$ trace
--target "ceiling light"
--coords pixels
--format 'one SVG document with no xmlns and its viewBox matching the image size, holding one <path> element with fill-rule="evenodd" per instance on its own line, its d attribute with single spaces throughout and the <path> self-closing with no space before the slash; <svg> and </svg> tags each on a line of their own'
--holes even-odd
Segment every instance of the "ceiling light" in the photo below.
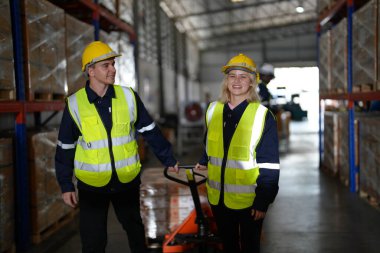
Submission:
<svg viewBox="0 0 380 253">
<path fill-rule="evenodd" d="M 244 2 L 246 0 L 230 0 L 231 2 L 236 3 L 240 2 Z"/>
<path fill-rule="evenodd" d="M 296 12 L 299 13 L 303 13 L 304 12 L 304 8 L 302 6 L 298 6 L 297 8 L 296 6 Z"/>
</svg>

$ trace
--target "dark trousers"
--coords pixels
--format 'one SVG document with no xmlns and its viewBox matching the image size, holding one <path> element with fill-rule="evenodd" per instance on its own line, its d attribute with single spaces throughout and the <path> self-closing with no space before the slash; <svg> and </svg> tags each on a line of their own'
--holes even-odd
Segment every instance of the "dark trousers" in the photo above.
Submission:
<svg viewBox="0 0 380 253">
<path fill-rule="evenodd" d="M 213 206 L 212 204 L 212 210 L 217 226 L 218 234 L 222 240 L 225 253 L 260 253 L 260 242 L 261 232 L 263 220 L 255 221 L 251 215 L 251 209 L 238 210 L 234 210 L 227 208 L 223 205 Z"/>
<path fill-rule="evenodd" d="M 104 253 L 107 242 L 107 220 L 110 201 L 114 208 L 118 221 L 120 222 L 128 237 L 130 249 L 132 253 L 147 253 L 144 228 L 140 214 L 140 201 L 139 188 L 136 187 L 125 192 L 111 193 L 101 193 L 82 190 L 79 190 L 80 216 L 80 232 L 82 244 L 82 253 Z"/>
</svg>

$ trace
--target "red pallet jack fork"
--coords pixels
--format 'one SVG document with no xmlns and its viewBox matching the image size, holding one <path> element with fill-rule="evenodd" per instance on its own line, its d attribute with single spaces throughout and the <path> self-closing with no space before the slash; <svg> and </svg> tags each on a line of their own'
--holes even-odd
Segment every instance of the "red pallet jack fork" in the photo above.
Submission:
<svg viewBox="0 0 380 253">
<path fill-rule="evenodd" d="M 164 173 L 165 177 L 171 180 L 184 185 L 189 186 L 194 204 L 194 209 L 176 230 L 166 235 L 163 245 L 163 253 L 184 252 L 197 249 L 199 253 L 204 253 L 208 252 L 208 249 L 213 248 L 217 252 L 222 249 L 221 243 L 219 239 L 216 235 L 216 226 L 210 206 L 206 204 L 201 205 L 199 196 L 197 186 L 206 182 L 207 178 L 203 175 L 193 170 L 194 166 L 192 165 L 186 165 L 184 166 L 179 166 L 180 169 L 186 169 L 187 182 L 168 174 L 168 168 L 165 168 Z M 197 182 L 195 176 L 203 178 Z"/>
</svg>

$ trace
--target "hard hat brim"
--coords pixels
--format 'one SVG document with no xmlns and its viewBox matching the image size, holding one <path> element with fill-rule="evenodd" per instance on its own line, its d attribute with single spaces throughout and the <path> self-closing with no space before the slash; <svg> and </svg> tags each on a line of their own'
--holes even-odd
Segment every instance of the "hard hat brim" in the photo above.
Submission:
<svg viewBox="0 0 380 253">
<path fill-rule="evenodd" d="M 120 56 L 122 55 L 117 53 L 113 51 L 109 53 L 101 56 L 99 57 L 94 58 L 92 61 L 87 64 L 82 68 L 82 72 L 85 72 L 88 67 L 94 64 L 111 58 L 115 58 Z"/>
</svg>

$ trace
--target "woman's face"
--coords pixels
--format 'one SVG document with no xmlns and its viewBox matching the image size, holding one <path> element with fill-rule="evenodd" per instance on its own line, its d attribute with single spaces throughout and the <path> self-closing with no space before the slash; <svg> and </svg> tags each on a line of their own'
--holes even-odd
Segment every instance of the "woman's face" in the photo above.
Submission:
<svg viewBox="0 0 380 253">
<path fill-rule="evenodd" d="M 240 97 L 244 97 L 248 95 L 248 92 L 251 87 L 252 83 L 250 76 L 250 74 L 244 71 L 240 70 L 231 70 L 227 75 L 227 86 L 231 96 Z"/>
</svg>

